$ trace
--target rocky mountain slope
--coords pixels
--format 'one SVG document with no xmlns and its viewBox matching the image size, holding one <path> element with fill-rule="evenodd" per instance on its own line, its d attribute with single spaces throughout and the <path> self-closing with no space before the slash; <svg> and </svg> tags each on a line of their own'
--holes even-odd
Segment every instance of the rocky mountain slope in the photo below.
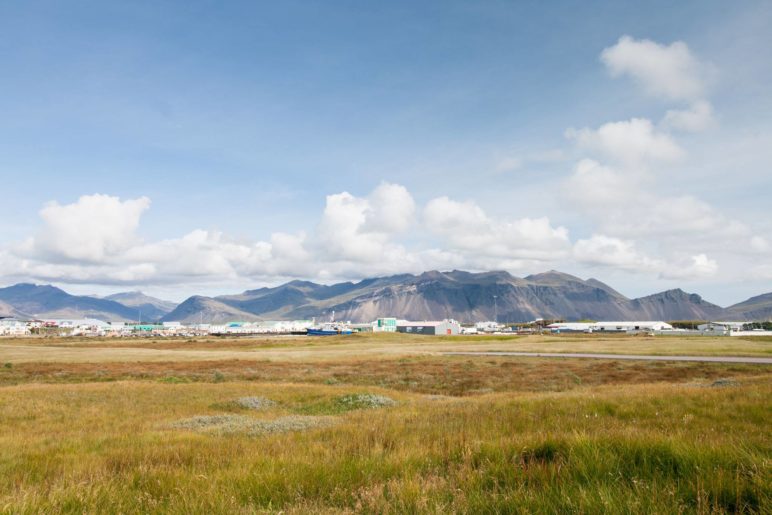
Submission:
<svg viewBox="0 0 772 515">
<path fill-rule="evenodd" d="M 672 290 L 637 299 L 629 299 L 597 279 L 584 280 L 571 275 L 554 271 L 518 278 L 506 272 L 473 273 L 461 271 L 443 272 L 432 271 L 417 275 L 404 275 L 367 279 L 356 283 L 348 282 L 327 286 L 305 281 L 293 281 L 277 287 L 249 290 L 239 294 L 212 298 L 196 297 L 190 299 L 165 316 L 164 320 L 196 321 L 201 320 L 231 320 L 328 318 L 335 312 L 336 320 L 369 321 L 379 316 L 389 316 L 417 320 L 452 318 L 465 322 L 492 319 L 515 322 L 544 318 L 614 320 L 636 320 L 715 319 L 730 316 L 743 317 L 743 311 L 733 312 L 703 300 L 699 295 Z"/>
<path fill-rule="evenodd" d="M 27 318 L 26 314 L 23 313 L 17 310 L 11 305 L 5 302 L 0 301 L 0 318 Z"/>
<path fill-rule="evenodd" d="M 125 306 L 134 308 L 137 312 L 137 317 L 141 316 L 141 320 L 157 320 L 172 311 L 177 307 L 176 303 L 159 299 L 146 295 L 139 291 L 132 291 L 113 294 L 102 298 L 117 302 Z"/>
<path fill-rule="evenodd" d="M 254 321 L 262 319 L 259 315 L 240 310 L 216 299 L 202 296 L 194 296 L 187 299 L 179 305 L 170 313 L 163 318 L 164 321 L 180 321 L 188 324 L 207 323 L 224 323 L 232 321 Z"/>
<path fill-rule="evenodd" d="M 726 308 L 707 302 L 698 295 L 675 289 L 631 300 L 597 279 L 584 279 L 554 271 L 518 278 L 506 272 L 473 273 L 461 271 L 430 271 L 419 275 L 406 274 L 325 285 L 304 281 L 293 281 L 276 287 L 247 290 L 240 294 L 215 297 L 193 296 L 177 306 L 136 292 L 123 293 L 101 298 L 70 295 L 56 287 L 22 284 L 0 289 L 0 316 L 34 316 L 42 318 L 75 318 L 92 317 L 107 320 L 137 320 L 140 311 L 144 320 L 182 321 L 188 323 L 292 319 L 329 318 L 334 313 L 337 320 L 370 321 L 382 315 L 415 320 L 453 318 L 465 322 L 496 319 L 503 322 L 522 322 L 538 318 L 574 320 L 766 320 L 772 317 L 772 292 Z"/>
<path fill-rule="evenodd" d="M 727 308 L 729 317 L 753 320 L 768 320 L 772 319 L 772 293 L 765 294 L 753 297 L 743 302 L 734 305 Z"/>
</svg>

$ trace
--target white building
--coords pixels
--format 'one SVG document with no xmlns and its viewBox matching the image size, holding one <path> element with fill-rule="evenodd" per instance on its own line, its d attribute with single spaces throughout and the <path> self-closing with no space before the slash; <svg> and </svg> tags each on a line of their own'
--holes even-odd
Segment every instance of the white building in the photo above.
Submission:
<svg viewBox="0 0 772 515">
<path fill-rule="evenodd" d="M 379 318 L 372 323 L 372 332 L 397 332 L 397 319 L 390 317 L 386 317 L 382 318 Z"/>
<path fill-rule="evenodd" d="M 590 330 L 594 332 L 614 331 L 621 332 L 650 331 L 671 331 L 674 329 L 672 325 L 662 321 L 615 321 L 611 322 L 598 322 L 591 324 Z"/>
<path fill-rule="evenodd" d="M 494 321 L 485 321 L 481 322 L 476 322 L 475 327 L 478 333 L 482 332 L 483 333 L 491 333 L 500 331 L 504 326 Z"/>
<path fill-rule="evenodd" d="M 0 319 L 0 336 L 25 336 L 30 334 L 30 329 L 26 323 L 22 321 L 13 319 Z"/>
<path fill-rule="evenodd" d="M 554 332 L 625 332 L 648 331 L 670 331 L 674 330 L 673 326 L 665 322 L 659 321 L 613 321 L 609 322 L 592 322 L 588 323 L 578 322 L 568 322 L 554 323 L 547 326 L 547 328 Z"/>
<path fill-rule="evenodd" d="M 293 321 L 271 321 L 249 322 L 234 322 L 226 324 L 214 324 L 205 328 L 209 334 L 222 335 L 241 335 L 264 334 L 284 334 L 301 333 L 307 330 L 312 325 L 312 321 L 302 320 L 295 320 Z"/>
<path fill-rule="evenodd" d="M 554 323 L 547 326 L 547 328 L 554 332 L 591 332 L 594 323 L 573 322 L 564 322 L 562 323 Z"/>
<path fill-rule="evenodd" d="M 698 325 L 698 330 L 702 332 L 727 334 L 726 333 L 742 331 L 745 323 L 743 322 L 709 322 L 705 324 Z"/>
</svg>

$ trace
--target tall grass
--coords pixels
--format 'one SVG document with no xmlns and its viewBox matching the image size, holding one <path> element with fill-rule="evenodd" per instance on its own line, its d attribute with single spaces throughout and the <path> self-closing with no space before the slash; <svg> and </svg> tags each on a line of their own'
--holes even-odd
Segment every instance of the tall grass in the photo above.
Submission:
<svg viewBox="0 0 772 515">
<path fill-rule="evenodd" d="M 294 384 L 280 385 L 237 382 L 174 384 L 151 382 L 126 382 L 60 385 L 23 385 L 0 388 L 0 511 L 27 513 L 99 512 L 114 513 L 163 511 L 172 513 L 331 512 L 407 513 L 591 513 L 768 512 L 770 508 L 772 440 L 769 400 L 772 386 L 764 376 L 733 387 L 682 386 L 669 384 L 583 388 L 567 392 L 501 393 L 465 398 L 443 398 L 371 388 Z M 242 396 L 259 395 L 278 401 L 274 407 L 247 415 L 267 419 L 319 410 L 347 394 L 365 391 L 390 396 L 399 402 L 394 407 L 336 412 L 337 424 L 307 431 L 257 436 L 204 434 L 172 428 L 175 421 L 193 416 L 223 413 L 221 406 Z"/>
</svg>

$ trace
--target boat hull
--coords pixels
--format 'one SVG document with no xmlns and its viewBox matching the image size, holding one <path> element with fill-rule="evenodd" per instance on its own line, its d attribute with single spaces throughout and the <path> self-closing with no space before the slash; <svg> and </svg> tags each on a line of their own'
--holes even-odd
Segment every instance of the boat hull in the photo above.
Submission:
<svg viewBox="0 0 772 515">
<path fill-rule="evenodd" d="M 348 335 L 352 334 L 352 330 L 332 330 L 312 329 L 308 329 L 306 334 L 310 336 L 325 336 L 344 335 Z"/>
</svg>

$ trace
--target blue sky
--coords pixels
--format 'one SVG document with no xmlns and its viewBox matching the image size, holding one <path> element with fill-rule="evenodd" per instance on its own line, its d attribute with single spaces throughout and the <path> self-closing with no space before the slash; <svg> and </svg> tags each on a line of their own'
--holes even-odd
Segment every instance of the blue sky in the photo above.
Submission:
<svg viewBox="0 0 772 515">
<path fill-rule="evenodd" d="M 301 277 L 327 281 L 432 267 L 505 268 L 518 276 L 554 268 L 607 281 L 631 297 L 679 285 L 724 305 L 772 289 L 769 192 L 772 121 L 771 5 L 767 2 L 451 2 L 48 2 L 0 3 L 0 173 L 1 185 L 0 282 L 30 280 L 60 284 L 73 291 L 103 292 L 137 288 L 178 299 L 195 292 L 220 293 Z M 584 158 L 607 167 L 630 187 L 674 199 L 649 221 L 644 207 L 625 209 L 609 198 L 575 203 L 587 184 L 576 183 L 577 166 Z M 595 134 L 606 123 L 650 120 L 652 133 L 674 141 L 680 153 L 633 163 L 600 147 Z M 679 72 L 699 74 L 700 93 L 659 89 L 653 81 L 673 78 L 655 68 L 636 69 L 638 61 L 679 56 L 675 41 L 685 44 L 689 66 Z M 711 118 L 697 130 L 677 130 L 664 122 L 668 110 L 685 110 L 708 104 Z M 362 216 L 362 224 L 329 230 L 336 216 L 329 197 L 345 192 L 353 198 L 340 207 L 343 221 Z M 631 38 L 630 53 L 609 64 L 600 58 L 624 36 Z M 111 220 L 111 211 L 131 220 L 120 230 L 90 225 L 92 220 Z M 94 229 L 92 253 L 72 250 L 87 227 Z M 675 234 L 668 230 L 692 216 L 710 221 Z M 403 223 L 378 226 L 372 213 L 399 217 L 409 211 Z M 280 252 L 272 237 L 293 234 L 292 251 Z M 171 265 L 180 253 L 198 256 L 179 272 Z M 347 247 L 358 243 L 372 246 L 373 255 L 360 255 Z M 48 221 L 40 212 L 51 201 L 72 216 L 53 210 Z M 136 211 L 124 203 L 146 197 L 150 204 Z M 198 244 L 181 241 L 195 231 L 204 231 Z M 80 198 L 98 194 L 114 200 L 88 203 Z M 637 227 L 608 220 L 644 219 Z M 523 223 L 548 218 L 547 226 Z M 472 242 L 482 232 L 491 238 Z"/>
</svg>

